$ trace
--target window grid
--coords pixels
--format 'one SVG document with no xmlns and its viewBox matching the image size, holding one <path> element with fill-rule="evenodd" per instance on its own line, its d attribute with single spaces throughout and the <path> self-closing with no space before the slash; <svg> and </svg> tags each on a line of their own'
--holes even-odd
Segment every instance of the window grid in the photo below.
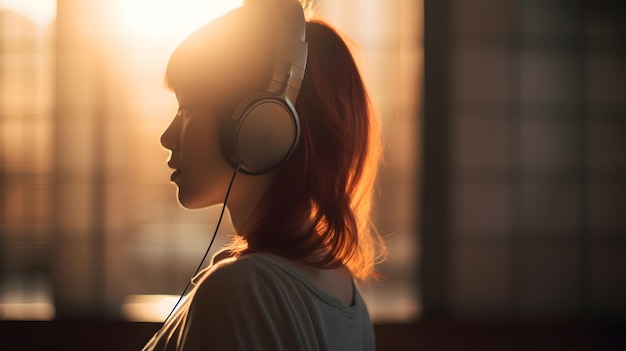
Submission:
<svg viewBox="0 0 626 351">
<path fill-rule="evenodd" d="M 592 8 L 581 2 L 545 1 L 501 1 L 489 0 L 474 2 L 451 0 L 448 45 L 450 56 L 448 87 L 449 99 L 449 173 L 449 196 L 450 263 L 447 308 L 452 314 L 476 316 L 486 311 L 488 316 L 511 315 L 524 317 L 618 313 L 626 307 L 607 286 L 625 292 L 623 268 L 611 268 L 609 273 L 600 271 L 621 252 L 626 255 L 626 222 L 619 216 L 626 208 L 620 196 L 626 184 L 626 172 L 623 113 L 625 104 L 623 79 L 625 68 L 614 63 L 624 56 L 623 47 L 615 44 L 623 33 L 620 27 L 594 32 L 594 16 L 611 19 L 611 14 Z M 610 251 L 611 259 L 600 260 L 597 252 Z M 486 17 L 481 7 L 488 7 L 491 15 Z"/>
<path fill-rule="evenodd" d="M 49 256 L 51 244 L 50 184 L 52 177 L 50 164 L 52 123 L 53 79 L 52 71 L 53 59 L 54 25 L 39 25 L 27 16 L 3 9 L 0 13 L 0 90 L 0 314 L 8 317 L 37 318 L 50 318 L 53 314 L 50 304 Z M 40 303 L 42 307 L 35 311 L 11 308 L 4 304 L 17 297 L 21 302 Z"/>
</svg>

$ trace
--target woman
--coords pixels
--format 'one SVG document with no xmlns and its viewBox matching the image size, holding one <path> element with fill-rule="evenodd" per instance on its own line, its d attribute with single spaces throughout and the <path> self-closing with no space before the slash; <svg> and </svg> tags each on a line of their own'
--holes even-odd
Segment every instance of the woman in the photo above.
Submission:
<svg viewBox="0 0 626 351">
<path fill-rule="evenodd" d="M 268 82 L 277 80 L 283 47 L 297 35 L 302 8 L 295 0 L 251 1 L 210 23 L 188 37 L 172 54 L 166 72 L 166 84 L 178 97 L 179 111 L 161 138 L 162 145 L 171 151 L 169 166 L 175 170 L 171 179 L 178 187 L 178 199 L 185 208 L 194 209 L 227 202 L 237 236 L 228 247 L 214 257 L 212 265 L 193 277 L 191 288 L 176 310 L 146 346 L 145 350 L 368 350 L 375 349 L 372 327 L 366 307 L 354 283 L 374 277 L 374 262 L 384 249 L 381 239 L 371 227 L 369 219 L 372 191 L 380 150 L 379 135 L 364 86 L 351 54 L 344 42 L 326 23 L 314 20 L 306 21 L 306 41 L 308 45 L 308 61 L 300 89 L 297 63 L 288 67 L 289 82 L 276 89 Z M 277 92 L 285 101 L 285 111 L 295 105 L 293 144 L 272 166 L 257 170 L 232 156 L 229 144 L 234 129 L 232 125 L 250 97 Z M 262 132 L 263 144 L 273 136 L 271 132 Z"/>
</svg>

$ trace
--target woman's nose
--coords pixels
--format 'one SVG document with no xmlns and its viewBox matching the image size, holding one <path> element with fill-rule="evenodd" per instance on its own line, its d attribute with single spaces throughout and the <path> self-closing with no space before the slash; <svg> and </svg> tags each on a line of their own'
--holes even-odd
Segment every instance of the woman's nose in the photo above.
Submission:
<svg viewBox="0 0 626 351">
<path fill-rule="evenodd" d="M 178 133 L 176 132 L 177 118 L 174 119 L 163 133 L 161 136 L 160 141 L 162 146 L 172 151 L 176 149 L 178 144 Z"/>
</svg>

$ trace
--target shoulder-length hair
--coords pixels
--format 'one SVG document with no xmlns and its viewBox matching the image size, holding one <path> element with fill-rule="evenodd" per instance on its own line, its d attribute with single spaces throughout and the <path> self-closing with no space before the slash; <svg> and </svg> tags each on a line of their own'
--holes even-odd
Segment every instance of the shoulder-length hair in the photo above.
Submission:
<svg viewBox="0 0 626 351">
<path fill-rule="evenodd" d="M 313 264 L 324 269 L 346 265 L 357 279 L 376 277 L 374 266 L 376 260 L 384 251 L 383 241 L 370 221 L 373 192 L 381 151 L 379 128 L 364 84 L 352 54 L 342 37 L 325 22 L 318 20 L 309 20 L 306 24 L 306 40 L 309 46 L 309 55 L 303 84 L 295 106 L 301 121 L 301 140 L 291 157 L 277 172 L 277 176 L 257 208 L 259 220 L 246 230 L 245 243 L 241 240 L 230 248 L 237 254 L 264 251 L 269 251 L 288 258 L 314 257 Z"/>
</svg>

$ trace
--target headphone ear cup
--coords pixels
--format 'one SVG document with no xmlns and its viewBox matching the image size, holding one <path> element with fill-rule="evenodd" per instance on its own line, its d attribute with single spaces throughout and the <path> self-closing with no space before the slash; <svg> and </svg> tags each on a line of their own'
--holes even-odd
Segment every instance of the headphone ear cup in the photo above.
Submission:
<svg viewBox="0 0 626 351">
<path fill-rule="evenodd" d="M 236 113 L 230 126 L 226 126 L 225 133 L 230 135 L 222 136 L 222 146 L 227 157 L 232 164 L 239 166 L 242 171 L 249 174 L 261 174 L 269 171 L 276 167 L 290 156 L 299 138 L 300 127 L 298 118 L 294 108 L 286 101 L 271 97 L 255 99 L 245 105 L 241 113 Z"/>
</svg>

